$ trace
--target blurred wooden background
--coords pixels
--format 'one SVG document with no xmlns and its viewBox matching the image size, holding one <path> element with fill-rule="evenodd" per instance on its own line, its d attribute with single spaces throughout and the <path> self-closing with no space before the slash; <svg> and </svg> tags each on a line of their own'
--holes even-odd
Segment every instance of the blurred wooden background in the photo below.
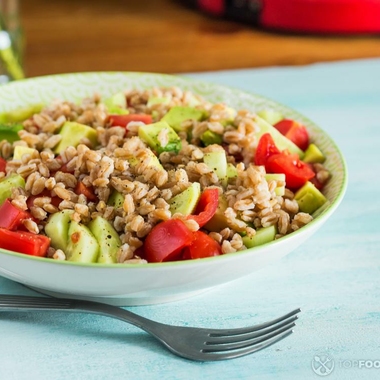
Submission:
<svg viewBox="0 0 380 380">
<path fill-rule="evenodd" d="M 211 18 L 187 7 L 177 0 L 32 0 L 20 0 L 21 18 L 26 40 L 25 65 L 28 76 L 81 71 L 101 71 L 105 70 L 144 71 L 174 73 L 282 65 L 301 65 L 315 62 L 370 57 L 380 57 L 380 36 L 330 37 L 273 33 L 242 24 Z"/>
</svg>

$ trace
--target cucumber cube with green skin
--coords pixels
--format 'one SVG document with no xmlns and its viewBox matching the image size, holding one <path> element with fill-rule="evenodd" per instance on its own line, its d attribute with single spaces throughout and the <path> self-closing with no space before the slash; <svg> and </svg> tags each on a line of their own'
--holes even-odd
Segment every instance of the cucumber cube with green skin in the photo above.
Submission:
<svg viewBox="0 0 380 380">
<path fill-rule="evenodd" d="M 272 226 L 260 228 L 261 229 L 256 230 L 256 235 L 252 236 L 247 235 L 242 238 L 243 242 L 243 243 L 247 248 L 251 248 L 265 244 L 274 240 L 276 235 L 277 231 L 276 227 L 273 225 Z"/>
<path fill-rule="evenodd" d="M 308 180 L 295 194 L 294 198 L 297 202 L 299 206 L 300 211 L 311 214 L 313 213 L 327 202 L 326 197 L 314 186 L 315 185 Z"/>
<path fill-rule="evenodd" d="M 68 245 L 69 230 L 72 220 L 73 210 L 63 210 L 58 212 L 51 214 L 46 224 L 44 229 L 46 234 L 51 240 L 51 246 L 56 249 L 60 249 L 65 253 Z"/>
<path fill-rule="evenodd" d="M 0 123 L 16 123 L 21 122 L 27 119 L 37 113 L 41 112 L 41 111 L 44 106 L 43 104 L 39 103 L 38 104 L 28 105 L 30 106 L 22 107 L 18 108 L 11 111 L 0 113 Z"/>
<path fill-rule="evenodd" d="M 183 215 L 190 215 L 195 209 L 199 199 L 201 192 L 201 188 L 199 183 L 193 182 L 187 189 L 173 197 L 169 202 L 170 206 L 170 212 L 174 215 L 175 213 L 179 213 Z"/>
<path fill-rule="evenodd" d="M 35 149 L 29 147 L 17 145 L 14 149 L 13 158 L 15 160 L 21 160 L 21 159 L 24 154 L 31 154 L 35 152 Z"/>
<path fill-rule="evenodd" d="M 58 145 L 54 149 L 55 154 L 59 154 L 67 148 L 71 146 L 75 147 L 79 145 L 83 139 L 88 139 L 93 147 L 96 147 L 97 143 L 97 131 L 93 128 L 86 125 L 75 122 L 68 122 L 70 121 L 64 123 L 59 133 L 62 137 Z"/>
<path fill-rule="evenodd" d="M 96 262 L 107 264 L 117 263 L 117 253 L 122 244 L 119 236 L 117 232 L 114 228 L 109 221 L 100 216 L 99 215 L 88 224 L 88 227 L 92 233 L 96 238 L 99 245 L 99 255 Z"/>
<path fill-rule="evenodd" d="M 149 159 L 149 162 L 145 162 L 145 165 L 150 167 L 154 167 L 158 169 L 163 170 L 163 167 L 160 162 L 156 155 L 150 150 L 145 151 L 147 152 L 148 157 L 144 157 L 144 161 L 145 160 Z M 134 167 L 140 163 L 141 163 L 141 161 L 138 157 L 134 156 L 128 156 L 127 159 L 131 167 Z"/>
<path fill-rule="evenodd" d="M 111 194 L 108 200 L 107 204 L 110 206 L 117 208 L 122 208 L 123 206 L 125 197 L 119 192 L 115 190 L 111 193 Z"/>
<path fill-rule="evenodd" d="M 181 141 L 179 137 L 172 127 L 168 123 L 164 121 L 159 122 L 140 126 L 138 131 L 138 135 L 151 149 L 159 154 L 165 151 L 173 152 L 178 153 L 181 148 Z M 167 144 L 163 147 L 159 141 L 159 136 L 162 132 L 167 134 Z"/>
<path fill-rule="evenodd" d="M 23 177 L 18 174 L 13 174 L 8 177 L 4 178 L 0 181 L 0 206 L 3 204 L 6 199 L 11 197 L 13 187 L 14 188 L 19 188 L 17 187 L 25 188 L 25 181 Z"/>
<path fill-rule="evenodd" d="M 221 135 L 209 130 L 206 130 L 200 137 L 200 139 L 203 143 L 206 146 L 214 144 L 222 145 L 221 144 L 223 141 L 223 139 Z"/>
<path fill-rule="evenodd" d="M 275 194 L 278 196 L 282 196 L 285 194 L 285 190 L 286 178 L 285 174 L 281 173 L 273 173 L 275 174 L 270 173 L 265 175 L 265 178 L 267 182 L 274 180 L 277 181 L 277 186 L 275 189 Z"/>
<path fill-rule="evenodd" d="M 275 110 L 271 109 L 265 109 L 258 112 L 257 111 L 257 115 L 266 121 L 273 126 L 274 125 L 278 122 L 284 119 L 284 116 L 279 112 Z"/>
<path fill-rule="evenodd" d="M 171 108 L 161 120 L 167 122 L 176 132 L 183 131 L 182 123 L 187 120 L 194 120 L 199 121 L 203 119 L 204 115 L 204 111 L 200 110 L 196 108 L 185 106 L 175 106 Z"/>
<path fill-rule="evenodd" d="M 97 240 L 89 228 L 82 224 L 71 220 L 68 231 L 68 243 L 65 251 L 66 255 L 66 260 L 68 261 L 86 263 L 93 263 L 97 262 L 99 255 L 100 248 Z"/>
<path fill-rule="evenodd" d="M 323 163 L 326 159 L 324 155 L 321 151 L 314 143 L 310 143 L 304 154 L 303 161 L 307 163 Z"/>
<path fill-rule="evenodd" d="M 105 99 L 103 103 L 106 107 L 109 114 L 116 114 L 120 115 L 129 114 L 129 110 L 127 108 L 127 103 L 125 94 L 121 92 L 115 94 L 109 98 Z"/>
<path fill-rule="evenodd" d="M 260 129 L 256 134 L 257 140 L 259 140 L 262 135 L 266 133 L 270 133 L 278 149 L 283 150 L 287 150 L 292 153 L 295 153 L 299 155 L 300 159 L 302 159 L 305 153 L 296 145 L 293 142 L 283 135 L 275 128 L 266 121 L 258 116 L 256 116 L 255 121 Z"/>
<path fill-rule="evenodd" d="M 5 140 L 11 143 L 20 139 L 18 132 L 23 129 L 23 125 L 21 124 L 8 124 L 10 125 L 4 124 L 0 124 L 0 141 Z"/>
<path fill-rule="evenodd" d="M 222 150 L 215 151 L 207 153 L 204 154 L 203 160 L 206 165 L 213 171 L 214 171 L 217 176 L 221 182 L 224 186 L 227 184 L 227 160 L 225 152 L 223 148 Z"/>
</svg>

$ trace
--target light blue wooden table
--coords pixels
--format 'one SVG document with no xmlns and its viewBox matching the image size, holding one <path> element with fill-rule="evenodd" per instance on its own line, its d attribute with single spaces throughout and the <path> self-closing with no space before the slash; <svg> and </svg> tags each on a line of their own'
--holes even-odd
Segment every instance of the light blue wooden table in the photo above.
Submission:
<svg viewBox="0 0 380 380">
<path fill-rule="evenodd" d="M 380 60 L 365 60 L 292 68 L 276 68 L 193 74 L 188 76 L 235 87 L 267 96 L 295 108 L 315 121 L 333 137 L 345 155 L 349 170 L 349 185 L 345 198 L 336 213 L 309 241 L 280 261 L 250 276 L 190 299 L 174 303 L 148 307 L 135 307 L 130 309 L 147 317 L 168 323 L 210 327 L 237 327 L 268 320 L 299 306 L 303 310 L 294 334 L 285 340 L 253 355 L 238 359 L 214 363 L 196 363 L 173 356 L 152 338 L 134 327 L 118 321 L 92 315 L 56 313 L 0 313 L 0 380 L 112 379 L 316 379 L 324 377 L 331 379 L 380 379 L 380 231 L 380 69 Z M 0 293 L 33 295 L 32 290 L 0 277 Z M 323 364 L 316 362 L 316 355 Z"/>
</svg>

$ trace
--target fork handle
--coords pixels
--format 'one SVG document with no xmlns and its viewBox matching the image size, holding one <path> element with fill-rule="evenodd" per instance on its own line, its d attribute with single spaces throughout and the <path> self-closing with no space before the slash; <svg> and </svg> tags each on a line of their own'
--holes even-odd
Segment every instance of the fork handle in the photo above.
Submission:
<svg viewBox="0 0 380 380">
<path fill-rule="evenodd" d="M 29 310 L 52 311 L 86 312 L 115 318 L 131 324 L 155 335 L 156 329 L 163 325 L 161 323 L 147 319 L 141 316 L 124 309 L 114 306 L 97 302 L 80 300 L 26 296 L 8 295 L 0 295 L 0 311 L 25 311 Z"/>
</svg>

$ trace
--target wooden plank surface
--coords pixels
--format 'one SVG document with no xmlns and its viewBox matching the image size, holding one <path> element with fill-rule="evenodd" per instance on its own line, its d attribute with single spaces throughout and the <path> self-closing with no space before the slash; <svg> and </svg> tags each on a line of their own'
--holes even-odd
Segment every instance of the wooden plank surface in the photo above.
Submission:
<svg viewBox="0 0 380 380">
<path fill-rule="evenodd" d="M 28 76 L 34 76 L 67 72 L 113 70 L 162 72 L 169 73 L 191 72 L 280 65 L 301 65 L 315 62 L 370 57 L 380 57 L 380 36 L 331 37 L 273 33 L 237 23 L 211 18 L 187 7 L 179 0 L 148 0 L 144 1 L 126 0 L 58 0 L 54 1 L 42 0 L 20 0 L 21 18 L 25 36 L 25 67 Z"/>
</svg>

